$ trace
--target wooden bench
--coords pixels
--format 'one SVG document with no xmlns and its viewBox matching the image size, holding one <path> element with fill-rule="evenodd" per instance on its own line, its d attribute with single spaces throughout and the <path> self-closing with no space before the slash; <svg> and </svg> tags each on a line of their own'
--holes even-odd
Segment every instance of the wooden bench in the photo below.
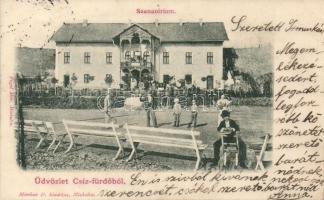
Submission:
<svg viewBox="0 0 324 200">
<path fill-rule="evenodd" d="M 55 141 L 59 139 L 60 137 L 64 138 L 66 135 L 66 133 L 59 133 L 54 130 L 54 127 L 52 122 L 36 120 L 24 120 L 24 132 L 27 133 L 36 134 L 38 135 L 40 139 L 37 145 L 36 145 L 35 149 L 38 149 L 40 146 L 45 140 L 47 136 L 51 136 L 52 137 L 52 141 L 50 145 L 47 150 L 48 151 L 54 145 Z M 61 139 L 59 143 L 56 147 L 53 152 L 55 153 L 56 150 L 61 141 Z M 18 130 L 18 125 L 17 123 L 15 129 Z"/>
<path fill-rule="evenodd" d="M 188 131 L 189 130 L 172 129 L 158 128 L 146 127 L 134 126 L 130 126 L 126 123 L 124 127 L 126 131 L 127 138 L 132 148 L 132 151 L 127 161 L 131 160 L 136 153 L 136 149 L 138 144 L 140 143 L 166 147 L 175 147 L 182 148 L 191 149 L 195 150 L 197 157 L 197 161 L 195 166 L 195 170 L 197 170 L 201 161 L 201 155 L 203 150 L 207 148 L 207 145 L 200 140 L 195 139 L 200 136 L 200 132 L 192 130 Z"/>
<path fill-rule="evenodd" d="M 38 135 L 40 139 L 35 148 L 36 149 L 38 149 L 42 143 L 43 143 L 45 139 L 48 134 L 48 130 L 47 130 L 45 122 L 37 120 L 24 120 L 24 134 L 30 133 L 28 134 L 34 134 Z M 18 124 L 16 122 L 15 129 L 18 130 L 19 130 Z"/>
<path fill-rule="evenodd" d="M 55 153 L 58 147 L 62 142 L 67 135 L 67 133 L 65 132 L 61 132 L 55 131 L 54 126 L 52 122 L 44 122 L 46 126 L 48 133 L 48 134 L 52 136 L 52 141 L 47 150 L 48 151 L 50 150 L 53 145 L 54 145 L 57 140 L 58 142 L 58 143 L 55 147 L 53 151 L 53 153 Z"/>
<path fill-rule="evenodd" d="M 121 141 L 123 138 L 122 134 L 116 131 L 116 128 L 119 128 L 120 126 L 116 124 L 112 123 L 106 123 L 90 122 L 78 121 L 62 120 L 70 140 L 70 144 L 68 148 L 65 152 L 66 153 L 70 151 L 74 144 L 74 140 L 75 136 L 95 136 L 100 137 L 115 138 L 116 141 L 119 148 L 118 151 L 113 159 L 114 160 L 118 158 L 120 154 L 124 151 Z"/>
</svg>

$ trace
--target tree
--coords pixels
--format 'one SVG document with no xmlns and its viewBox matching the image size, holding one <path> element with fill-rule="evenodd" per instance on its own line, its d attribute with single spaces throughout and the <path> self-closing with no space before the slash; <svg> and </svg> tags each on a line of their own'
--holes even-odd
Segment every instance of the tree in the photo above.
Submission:
<svg viewBox="0 0 324 200">
<path fill-rule="evenodd" d="M 242 77 L 243 83 L 241 83 L 243 87 L 242 88 L 244 93 L 246 93 L 255 97 L 256 95 L 257 97 L 260 93 L 260 90 L 259 85 L 255 79 L 252 73 L 245 72 L 241 72 L 240 74 Z"/>
<path fill-rule="evenodd" d="M 232 76 L 234 83 L 236 82 L 235 77 L 236 74 L 235 74 L 237 70 L 235 64 L 237 58 L 238 60 L 238 54 L 237 56 L 236 52 L 234 48 L 224 48 L 223 57 L 223 79 L 225 82 L 228 78 L 228 72 Z"/>
<path fill-rule="evenodd" d="M 271 73 L 264 74 L 260 76 L 256 79 L 257 83 L 259 84 L 260 90 L 262 94 L 263 95 L 267 97 L 271 97 L 273 92 L 273 73 L 269 72 Z"/>
</svg>

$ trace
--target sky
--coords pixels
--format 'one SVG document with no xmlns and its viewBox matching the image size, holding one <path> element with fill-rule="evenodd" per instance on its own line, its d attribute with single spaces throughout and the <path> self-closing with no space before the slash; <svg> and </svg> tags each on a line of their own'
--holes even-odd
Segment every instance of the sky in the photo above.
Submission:
<svg viewBox="0 0 324 200">
<path fill-rule="evenodd" d="M 144 1 L 140 4 L 135 4 L 128 1 L 88 1 L 80 0 L 76 1 L 68 0 L 68 4 L 65 0 L 57 1 L 53 1 L 53 5 L 48 0 L 25 0 L 20 0 L 16 1 L 6 1 L 2 4 L 1 11 L 1 36 L 2 38 L 15 36 L 13 38 L 15 44 L 28 47 L 34 47 L 55 48 L 54 42 L 48 41 L 56 30 L 64 23 L 79 23 L 86 19 L 90 23 L 103 23 L 116 22 L 121 23 L 152 22 L 156 20 L 160 22 L 199 22 L 199 20 L 206 21 L 219 21 L 224 22 L 230 40 L 225 42 L 225 46 L 245 47 L 256 46 L 267 43 L 271 37 L 264 35 L 257 36 L 250 34 L 244 36 L 245 40 L 242 40 L 242 35 L 238 35 L 229 31 L 232 27 L 230 23 L 231 16 L 226 16 L 220 13 L 219 16 L 216 11 L 221 8 L 213 8 L 214 4 L 207 1 L 205 7 L 198 8 L 196 2 L 181 3 L 175 4 L 168 1 L 158 2 L 160 1 Z M 144 9 L 173 9 L 177 13 L 166 15 L 146 15 L 136 14 L 137 8 Z"/>
<path fill-rule="evenodd" d="M 1 38 L 9 38 L 13 40 L 14 44 L 28 47 L 45 48 L 55 48 L 55 43 L 49 40 L 54 32 L 58 30 L 63 23 L 79 23 L 86 19 L 91 23 L 103 23 L 116 22 L 120 23 L 153 22 L 157 20 L 160 22 L 199 22 L 199 20 L 211 22 L 224 22 L 229 38 L 224 44 L 225 47 L 233 47 L 237 48 L 246 47 L 254 47 L 271 43 L 276 33 L 235 32 L 231 31 L 234 27 L 231 21 L 232 16 L 241 17 L 243 14 L 247 16 L 247 22 L 251 24 L 260 24 L 272 21 L 276 23 L 280 21 L 289 21 L 289 18 L 282 18 L 281 12 L 286 12 L 289 17 L 299 16 L 301 8 L 306 11 L 313 8 L 316 4 L 303 5 L 303 7 L 288 10 L 284 7 L 289 7 L 289 3 L 281 2 L 281 8 L 265 1 L 246 1 L 242 0 L 240 4 L 233 0 L 223 1 L 199 0 L 201 1 L 188 0 L 178 1 L 162 0 L 164 1 L 154 0 L 133 1 L 127 0 L 95 0 L 91 1 L 81 0 L 3 0 L 1 3 L 1 18 L 0 22 L 1 32 Z M 176 14 L 152 15 L 136 14 L 137 8 L 144 9 L 173 9 Z M 281 18 L 277 18 L 276 13 L 281 13 Z M 318 16 L 318 13 L 313 14 Z"/>
</svg>

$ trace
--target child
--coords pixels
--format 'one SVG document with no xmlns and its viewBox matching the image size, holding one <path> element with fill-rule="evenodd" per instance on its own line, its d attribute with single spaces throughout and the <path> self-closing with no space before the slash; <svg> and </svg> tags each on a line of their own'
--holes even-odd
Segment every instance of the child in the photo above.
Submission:
<svg viewBox="0 0 324 200">
<path fill-rule="evenodd" d="M 193 123 L 194 123 L 194 127 L 196 127 L 197 123 L 198 107 L 196 104 L 195 100 L 192 100 L 191 113 L 191 120 L 189 124 L 188 123 L 188 128 L 190 128 L 192 124 Z"/>
<path fill-rule="evenodd" d="M 175 103 L 173 108 L 174 122 L 174 127 L 179 127 L 180 121 L 181 109 L 181 105 L 179 104 L 179 100 L 177 97 L 174 101 Z"/>
</svg>

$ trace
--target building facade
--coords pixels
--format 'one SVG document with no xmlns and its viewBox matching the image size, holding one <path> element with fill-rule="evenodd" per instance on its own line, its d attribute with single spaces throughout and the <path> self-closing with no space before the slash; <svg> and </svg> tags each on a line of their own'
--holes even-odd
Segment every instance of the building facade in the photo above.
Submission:
<svg viewBox="0 0 324 200">
<path fill-rule="evenodd" d="M 132 24 L 110 23 L 90 23 L 85 22 L 81 23 L 65 24 L 51 37 L 56 43 L 55 77 L 59 80 L 60 85 L 67 86 L 71 83 L 75 84 L 75 88 L 103 88 L 109 86 L 113 88 L 132 88 L 148 80 L 153 80 L 164 83 L 169 82 L 171 77 L 175 80 L 184 80 L 185 84 L 193 84 L 202 88 L 218 88 L 223 76 L 223 42 L 228 39 L 223 23 L 218 22 L 182 23 L 144 23 Z"/>
</svg>

